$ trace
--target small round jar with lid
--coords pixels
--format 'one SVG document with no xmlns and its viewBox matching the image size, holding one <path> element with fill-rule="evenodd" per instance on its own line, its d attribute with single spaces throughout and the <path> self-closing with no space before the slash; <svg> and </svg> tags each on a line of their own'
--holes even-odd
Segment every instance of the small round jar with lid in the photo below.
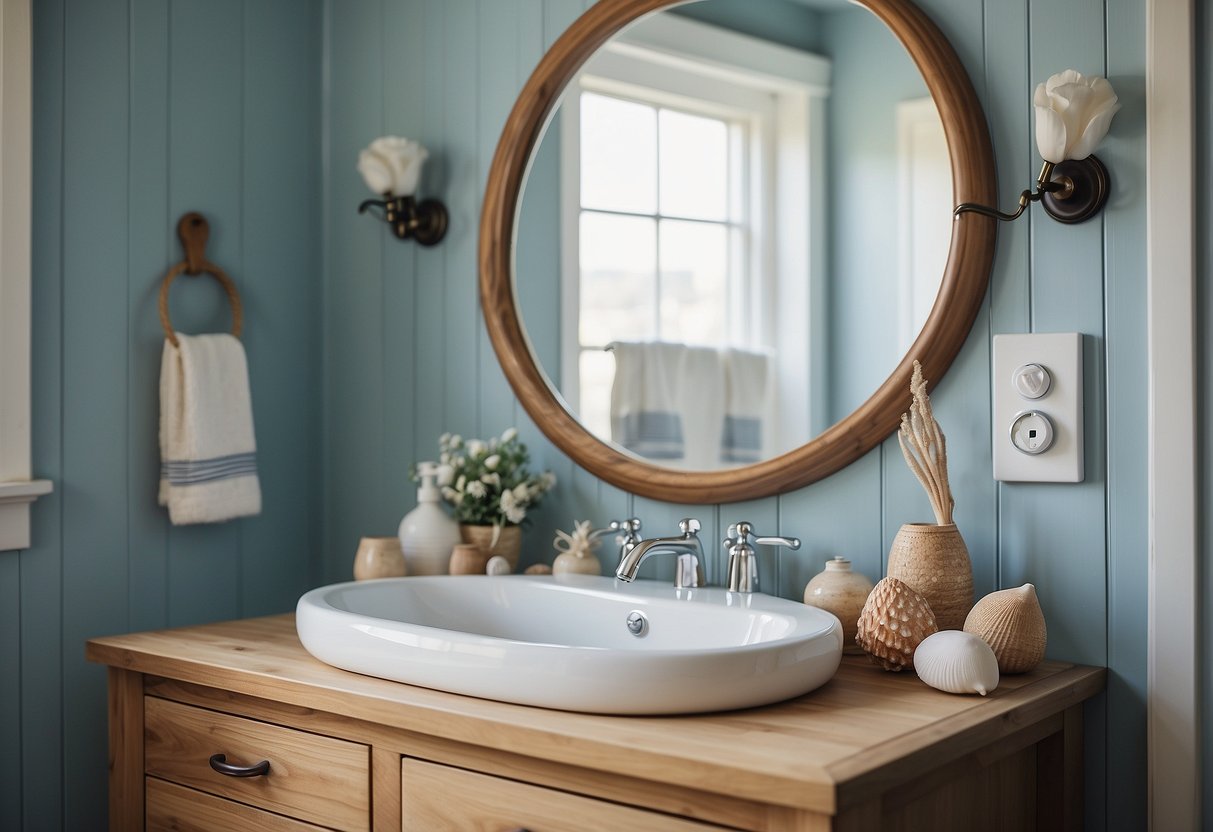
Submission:
<svg viewBox="0 0 1213 832">
<path fill-rule="evenodd" d="M 818 574 L 807 584 L 804 594 L 804 603 L 826 610 L 838 617 L 843 626 L 844 642 L 844 654 L 859 654 L 863 652 L 855 643 L 858 621 L 866 600 L 874 585 L 865 575 L 851 571 L 851 562 L 847 559 L 839 557 L 826 562 L 824 571 Z"/>
</svg>

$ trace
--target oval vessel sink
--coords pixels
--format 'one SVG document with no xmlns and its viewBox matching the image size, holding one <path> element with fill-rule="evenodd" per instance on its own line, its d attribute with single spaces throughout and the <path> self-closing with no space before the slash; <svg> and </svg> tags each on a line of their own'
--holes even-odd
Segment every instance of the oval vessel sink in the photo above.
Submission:
<svg viewBox="0 0 1213 832">
<path fill-rule="evenodd" d="M 731 593 L 722 588 L 678 589 L 659 581 L 616 582 L 613 578 L 576 576 L 425 576 L 338 584 L 311 590 L 298 601 L 296 627 L 303 646 L 320 661 L 343 669 L 395 681 L 496 700 L 558 709 L 611 714 L 674 714 L 743 708 L 781 701 L 815 689 L 833 677 L 841 659 L 842 631 L 839 619 L 819 609 L 767 595 Z"/>
</svg>

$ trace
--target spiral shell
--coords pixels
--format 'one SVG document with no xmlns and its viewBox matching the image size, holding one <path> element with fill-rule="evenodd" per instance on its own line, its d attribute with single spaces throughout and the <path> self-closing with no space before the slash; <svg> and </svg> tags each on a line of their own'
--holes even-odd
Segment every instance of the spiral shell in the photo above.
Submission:
<svg viewBox="0 0 1213 832">
<path fill-rule="evenodd" d="M 983 696 L 997 687 L 999 680 L 998 664 L 993 651 L 981 638 L 973 634 L 955 630 L 939 631 L 924 639 L 914 654 L 914 668 L 920 679 L 930 686 L 949 693 L 964 694 L 978 693 Z"/>
<path fill-rule="evenodd" d="M 921 641 L 938 629 L 931 608 L 921 595 L 896 578 L 887 577 L 878 582 L 868 597 L 859 618 L 856 638 L 856 642 L 872 659 L 886 670 L 899 671 L 906 667 L 913 667 L 915 651 Z"/>
<path fill-rule="evenodd" d="M 994 592 L 981 599 L 966 618 L 963 629 L 983 639 L 994 651 L 1000 672 L 1007 674 L 1023 673 L 1032 670 L 1043 659 L 1047 641 L 1047 631 L 1044 617 L 1033 585 L 1029 583 L 1017 588 Z"/>
</svg>

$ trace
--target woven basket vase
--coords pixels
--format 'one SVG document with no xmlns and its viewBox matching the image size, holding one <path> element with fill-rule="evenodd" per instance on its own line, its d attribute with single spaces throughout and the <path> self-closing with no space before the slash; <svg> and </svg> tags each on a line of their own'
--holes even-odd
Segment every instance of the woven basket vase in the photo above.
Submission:
<svg viewBox="0 0 1213 832">
<path fill-rule="evenodd" d="M 480 525 L 460 524 L 460 532 L 463 543 L 477 545 L 487 559 L 499 555 L 505 557 L 510 565 L 511 571 L 517 571 L 521 547 L 521 527 L 514 525 L 507 525 L 500 528 L 495 546 L 493 543 L 494 527 L 490 525 Z"/>
<path fill-rule="evenodd" d="M 973 605 L 973 584 L 971 564 L 966 546 L 956 525 L 906 524 L 901 527 L 892 544 L 888 558 L 887 575 L 898 579 L 912 588 L 926 599 L 934 614 L 940 630 L 962 629 L 967 615 Z"/>
</svg>

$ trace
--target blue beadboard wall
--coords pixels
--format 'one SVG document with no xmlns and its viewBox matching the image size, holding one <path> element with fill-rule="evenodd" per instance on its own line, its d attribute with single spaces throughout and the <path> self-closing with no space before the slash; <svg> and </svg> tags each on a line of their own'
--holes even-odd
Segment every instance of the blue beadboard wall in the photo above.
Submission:
<svg viewBox="0 0 1213 832">
<path fill-rule="evenodd" d="M 55 480 L 55 492 L 33 507 L 33 549 L 0 557 L 0 830 L 104 829 L 107 778 L 105 669 L 84 662 L 84 641 L 93 636 L 289 610 L 319 572 L 321 350 L 321 4 L 314 0 L 36 0 L 34 14 L 33 462 L 38 475 Z M 160 278 L 181 256 L 175 233 L 176 219 L 187 210 L 200 210 L 212 220 L 210 258 L 228 271 L 242 292 L 264 504 L 261 516 L 219 525 L 173 528 L 156 502 L 159 363 L 163 338 L 155 307 Z M 229 326 L 223 294 L 209 278 L 180 278 L 173 284 L 173 321 L 184 332 L 212 331 Z"/>
<path fill-rule="evenodd" d="M 633 512 L 652 530 L 671 528 L 680 516 L 697 515 L 709 539 L 738 517 L 805 538 L 802 552 L 770 557 L 765 573 L 769 590 L 795 598 L 828 556 L 843 554 L 872 576 L 881 574 L 888 545 L 900 524 L 928 516 L 929 506 L 891 441 L 828 480 L 784 496 L 737 505 L 671 505 L 629 495 L 577 469 L 542 438 L 515 400 L 496 363 L 477 310 L 476 236 L 481 196 L 499 131 L 516 94 L 546 48 L 589 3 L 581 0 L 344 0 L 326 3 L 327 72 L 325 326 L 325 580 L 345 579 L 359 535 L 389 533 L 414 501 L 407 465 L 434 455 L 437 435 L 447 430 L 484 437 L 517 423 L 540 465 L 556 472 L 561 482 L 527 533 L 528 557 L 549 559 L 552 530 L 581 517 L 600 521 Z M 1034 83 L 1068 66 L 1111 77 L 1125 105 L 1100 153 L 1114 173 L 1114 193 L 1103 217 L 1078 228 L 1059 225 L 1038 212 L 1002 230 L 989 297 L 966 347 L 933 398 L 948 435 L 958 518 L 973 557 L 978 592 L 1036 582 L 1049 624 L 1052 657 L 1111 667 L 1108 692 L 1087 709 L 1088 828 L 1142 828 L 1145 819 L 1144 734 L 1146 543 L 1144 361 L 1144 2 L 1140 0 L 921 0 L 958 49 L 985 106 L 995 142 L 1002 201 L 1008 205 L 1037 172 L 1029 97 Z M 1085 334 L 1087 481 L 1078 485 L 1001 485 L 990 478 L 990 337 L 997 332 L 1079 331 Z M 431 250 L 400 244 L 353 210 L 365 192 L 353 166 L 359 148 L 385 132 L 419 138 L 433 153 L 423 189 L 443 196 L 453 214 L 445 243 Z"/>
</svg>

